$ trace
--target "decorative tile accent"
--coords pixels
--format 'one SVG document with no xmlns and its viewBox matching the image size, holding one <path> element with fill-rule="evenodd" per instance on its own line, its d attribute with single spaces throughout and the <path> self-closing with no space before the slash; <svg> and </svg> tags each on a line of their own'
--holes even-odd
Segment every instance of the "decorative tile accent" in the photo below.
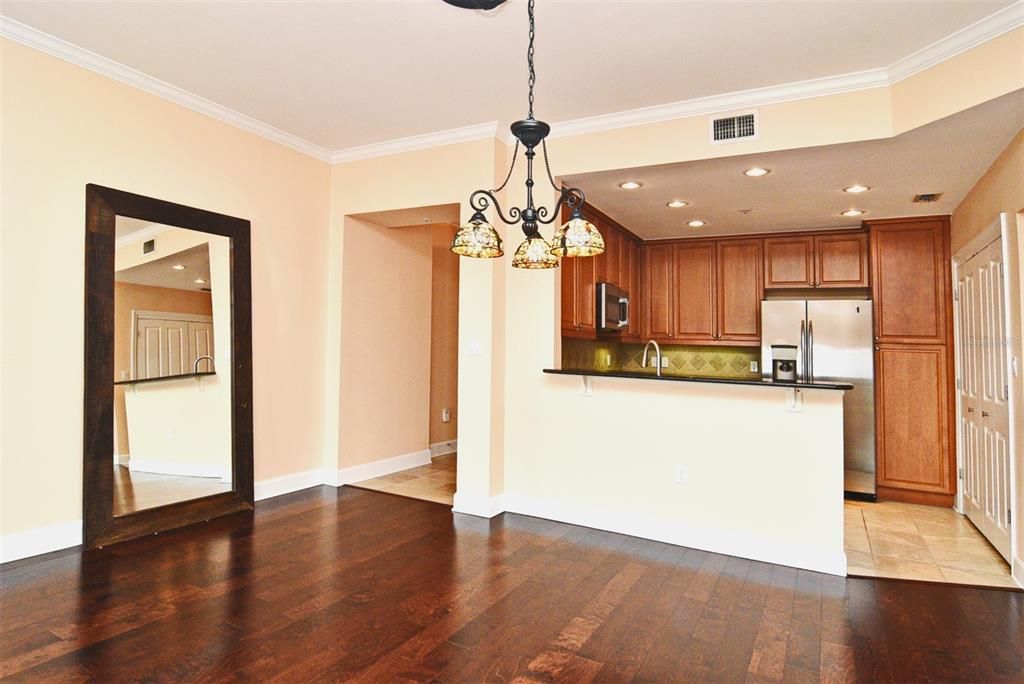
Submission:
<svg viewBox="0 0 1024 684">
<path fill-rule="evenodd" d="M 750 373 L 750 361 L 760 361 L 760 348 L 747 347 L 690 346 L 685 345 L 661 345 L 662 355 L 668 358 L 669 366 L 663 369 L 664 375 L 687 375 L 703 377 L 717 377 L 749 379 L 759 377 L 759 373 Z M 638 372 L 644 370 L 641 364 L 644 345 L 639 344 L 583 340 L 565 338 L 562 342 L 562 368 L 578 370 L 619 371 Z"/>
</svg>

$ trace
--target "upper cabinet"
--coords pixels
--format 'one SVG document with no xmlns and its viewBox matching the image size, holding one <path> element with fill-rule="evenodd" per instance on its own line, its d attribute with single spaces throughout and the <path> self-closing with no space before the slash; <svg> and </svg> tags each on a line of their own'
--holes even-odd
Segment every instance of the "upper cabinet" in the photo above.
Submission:
<svg viewBox="0 0 1024 684">
<path fill-rule="evenodd" d="M 760 305 L 763 293 L 762 280 L 762 241 L 758 239 L 724 239 L 726 240 L 688 241 L 672 244 L 652 244 L 643 246 L 643 273 L 646 308 L 645 337 L 685 344 L 718 344 L 755 345 L 760 343 Z"/>
<path fill-rule="evenodd" d="M 886 343 L 947 344 L 949 260 L 949 217 L 925 217 L 921 218 L 869 221 L 876 342 Z"/>
<path fill-rule="evenodd" d="M 561 329 L 564 336 L 594 339 L 598 336 L 596 324 L 596 285 L 601 282 L 611 283 L 627 291 L 631 299 L 629 325 L 622 333 L 608 333 L 626 339 L 638 339 L 640 332 L 640 290 L 639 241 L 614 221 L 592 207 L 584 205 L 584 214 L 600 231 L 605 241 L 605 252 L 594 257 L 563 258 L 560 263 L 561 303 Z M 563 213 L 562 221 L 568 220 L 569 214 L 567 209 Z"/>
<path fill-rule="evenodd" d="M 763 259 L 762 252 L 763 242 L 760 238 L 717 241 L 717 317 L 716 340 L 759 344 L 761 335 L 760 322 L 760 307 L 763 296 L 762 265 Z"/>
<path fill-rule="evenodd" d="M 843 288 L 865 288 L 869 286 L 868 255 L 868 236 L 862 232 L 802 234 L 764 239 L 764 289 Z"/>
</svg>

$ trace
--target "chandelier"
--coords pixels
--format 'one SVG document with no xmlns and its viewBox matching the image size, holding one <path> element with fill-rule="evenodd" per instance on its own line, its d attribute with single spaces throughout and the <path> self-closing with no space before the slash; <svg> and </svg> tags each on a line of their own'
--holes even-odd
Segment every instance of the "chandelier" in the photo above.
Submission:
<svg viewBox="0 0 1024 684">
<path fill-rule="evenodd" d="M 504 254 L 501 237 L 483 213 L 492 206 L 502 222 L 509 225 L 520 224 L 525 238 L 515 251 L 512 264 L 515 268 L 534 269 L 556 268 L 561 257 L 583 257 L 597 255 L 605 251 L 604 239 L 594 225 L 585 219 L 582 213 L 585 196 L 581 189 L 560 187 L 555 183 L 550 170 L 545 140 L 551 127 L 533 116 L 535 75 L 534 62 L 534 0 L 528 0 L 529 44 L 527 53 L 528 71 L 528 112 L 525 119 L 514 122 L 509 128 L 516 140 L 509 172 L 500 186 L 487 190 L 476 190 L 471 194 L 469 203 L 474 212 L 468 222 L 460 226 L 452 242 L 451 251 L 459 255 L 477 258 L 497 258 Z M 522 146 L 527 166 L 526 207 L 510 207 L 506 213 L 499 204 L 497 194 L 505 188 L 512 176 Z M 541 148 L 548 182 L 560 194 L 552 211 L 543 206 L 535 207 L 533 195 L 533 166 L 538 144 Z M 552 224 L 559 216 L 563 205 L 571 209 L 570 219 L 556 230 L 550 242 L 540 234 L 540 225 Z M 460 4 L 460 0 L 445 0 L 451 4 Z"/>
</svg>

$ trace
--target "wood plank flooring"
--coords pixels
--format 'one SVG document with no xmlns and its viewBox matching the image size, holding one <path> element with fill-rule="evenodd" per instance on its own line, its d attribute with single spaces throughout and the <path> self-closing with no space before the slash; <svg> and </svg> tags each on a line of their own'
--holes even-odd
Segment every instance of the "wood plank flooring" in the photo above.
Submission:
<svg viewBox="0 0 1024 684">
<path fill-rule="evenodd" d="M 444 505 L 353 488 L 320 487 L 258 503 L 256 511 L 84 553 L 70 550 L 0 566 L 0 676 L 16 681 L 172 681 L 565 682 L 1024 681 L 1024 593 L 874 579 L 843 579 L 511 514 L 489 520 L 454 514 Z"/>
<path fill-rule="evenodd" d="M 166 475 L 136 471 L 132 472 L 125 466 L 119 465 L 114 468 L 114 498 L 113 515 L 118 516 L 181 501 L 186 501 L 223 492 L 231 491 L 231 484 L 222 482 L 219 478 L 209 478 Z"/>
</svg>

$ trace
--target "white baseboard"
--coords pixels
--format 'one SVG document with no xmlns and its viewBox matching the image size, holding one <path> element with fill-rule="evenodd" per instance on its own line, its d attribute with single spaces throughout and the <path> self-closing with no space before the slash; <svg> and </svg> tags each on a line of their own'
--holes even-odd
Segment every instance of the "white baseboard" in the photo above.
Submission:
<svg viewBox="0 0 1024 684">
<path fill-rule="evenodd" d="M 133 458 L 128 463 L 129 471 L 168 475 L 225 479 L 229 482 L 231 478 L 230 465 L 223 465 L 198 463 L 194 464 L 172 461 L 150 460 Z"/>
<path fill-rule="evenodd" d="M 19 532 L 0 535 L 0 563 L 4 563 L 71 547 L 82 544 L 82 520 L 75 520 Z"/>
<path fill-rule="evenodd" d="M 1015 558 L 1012 565 L 1012 577 L 1020 587 L 1024 588 L 1024 559 L 1019 558 Z"/>
<path fill-rule="evenodd" d="M 404 470 L 429 464 L 431 459 L 431 452 L 428 448 L 419 451 L 339 469 L 328 473 L 323 483 L 337 487 L 383 476 Z"/>
<path fill-rule="evenodd" d="M 457 452 L 457 440 L 449 440 L 430 444 L 429 449 L 430 449 L 431 457 L 437 457 Z"/>
<path fill-rule="evenodd" d="M 130 461 L 130 454 L 115 454 L 115 463 L 118 465 L 128 465 Z"/>
<path fill-rule="evenodd" d="M 254 482 L 254 499 L 258 501 L 325 484 L 325 471 L 321 469 L 315 469 Z"/>
<path fill-rule="evenodd" d="M 505 511 L 503 495 L 488 497 L 463 494 L 456 492 L 453 498 L 453 512 L 462 513 L 487 518 L 491 518 Z"/>
<path fill-rule="evenodd" d="M 787 545 L 755 536 L 715 530 L 689 528 L 597 508 L 586 509 L 575 505 L 505 493 L 504 506 L 506 511 L 663 542 L 675 545 L 760 561 L 842 576 L 847 575 L 847 561 L 845 552 L 840 549 L 831 552 L 806 545 L 791 544 Z M 842 544 L 842 529 L 838 538 Z"/>
</svg>

